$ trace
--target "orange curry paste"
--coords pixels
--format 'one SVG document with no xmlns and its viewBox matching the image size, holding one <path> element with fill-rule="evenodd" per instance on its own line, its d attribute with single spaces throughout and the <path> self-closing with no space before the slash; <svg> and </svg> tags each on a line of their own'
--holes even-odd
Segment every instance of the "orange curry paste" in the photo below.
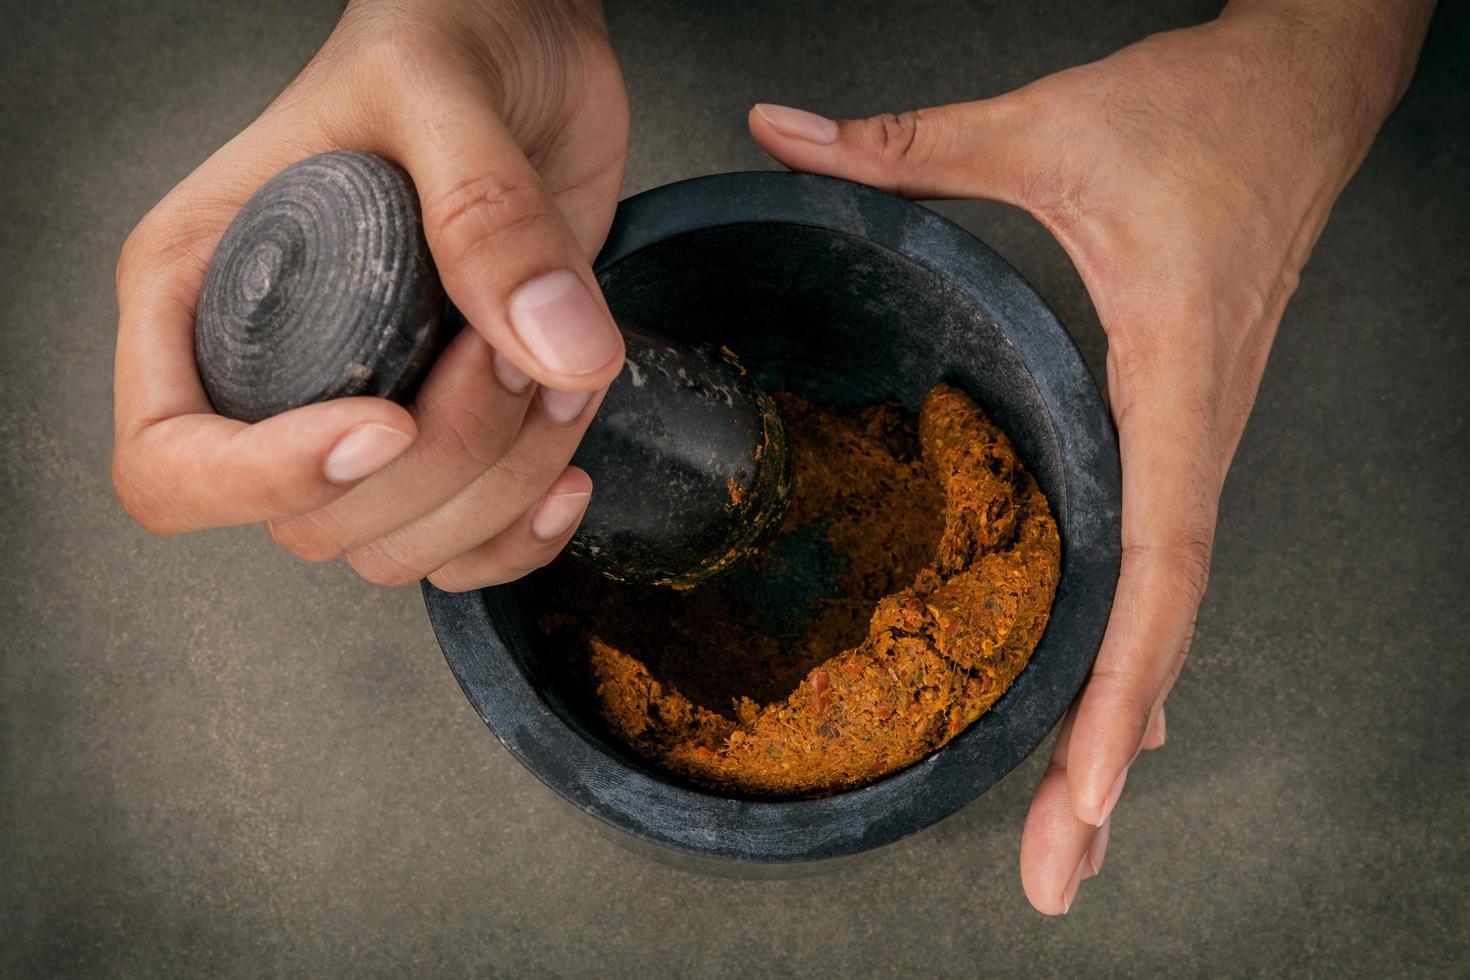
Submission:
<svg viewBox="0 0 1470 980">
<path fill-rule="evenodd" d="M 940 383 L 923 400 L 917 432 L 900 408 L 889 403 L 846 413 L 817 407 L 790 395 L 776 395 L 795 453 L 793 501 L 776 542 L 737 571 L 686 591 L 614 583 L 567 564 L 560 609 L 542 623 L 545 631 L 566 637 L 573 670 L 614 737 L 659 768 L 706 788 L 739 795 L 772 798 L 821 795 L 852 788 L 916 762 L 955 736 L 990 707 L 1021 672 L 1046 625 L 1059 574 L 1059 536 L 1047 501 L 1005 437 L 964 392 Z M 805 554 L 818 574 L 792 576 L 793 555 Z"/>
</svg>

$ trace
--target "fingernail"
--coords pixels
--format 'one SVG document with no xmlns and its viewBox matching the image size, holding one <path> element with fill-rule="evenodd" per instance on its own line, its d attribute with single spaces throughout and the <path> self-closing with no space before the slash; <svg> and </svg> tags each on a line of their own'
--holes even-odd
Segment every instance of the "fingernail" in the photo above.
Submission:
<svg viewBox="0 0 1470 980">
<path fill-rule="evenodd" d="M 590 501 L 590 494 L 585 492 L 573 492 L 544 497 L 532 518 L 531 528 L 534 535 L 543 540 L 553 540 L 562 536 L 581 518 Z"/>
<path fill-rule="evenodd" d="M 1123 790 L 1129 769 L 1125 767 L 1116 778 L 1104 801 L 1100 818 L 1096 825 L 1100 827 L 1106 823 L 1118 801 Z"/>
<path fill-rule="evenodd" d="M 526 391 L 532 382 L 531 378 L 522 371 L 499 351 L 494 351 L 492 357 L 492 365 L 493 371 L 502 386 L 509 392 L 513 394 L 520 394 Z"/>
<path fill-rule="evenodd" d="M 1070 880 L 1064 893 L 1064 906 L 1063 915 L 1068 914 L 1074 902 L 1082 881 L 1085 868 L 1088 866 L 1088 856 L 1084 853 L 1077 866 Z"/>
<path fill-rule="evenodd" d="M 1086 861 L 1089 866 L 1088 872 L 1084 875 L 1084 879 L 1093 877 L 1101 871 L 1107 848 L 1110 831 L 1110 821 L 1104 823 L 1092 840 L 1086 853 Z"/>
<path fill-rule="evenodd" d="M 324 461 L 324 475 L 332 482 L 342 484 L 356 482 L 380 470 L 404 451 L 412 441 L 411 437 L 399 430 L 375 423 L 367 423 L 356 427 L 338 441 Z"/>
<path fill-rule="evenodd" d="M 568 392 L 542 387 L 539 392 L 542 409 L 551 421 L 560 425 L 567 425 L 579 418 L 592 396 L 593 392 Z"/>
<path fill-rule="evenodd" d="M 774 128 L 788 137 L 822 145 L 829 145 L 836 141 L 838 134 L 838 124 L 831 119 L 808 111 L 784 106 L 768 104 L 756 104 L 753 109 Z"/>
<path fill-rule="evenodd" d="M 580 276 L 570 270 L 564 269 L 543 275 L 521 286 L 512 294 L 508 305 L 511 324 L 517 336 L 535 359 L 551 371 L 564 374 L 583 374 L 604 367 L 620 350 L 621 339 L 612 321 L 590 292 Z"/>
</svg>

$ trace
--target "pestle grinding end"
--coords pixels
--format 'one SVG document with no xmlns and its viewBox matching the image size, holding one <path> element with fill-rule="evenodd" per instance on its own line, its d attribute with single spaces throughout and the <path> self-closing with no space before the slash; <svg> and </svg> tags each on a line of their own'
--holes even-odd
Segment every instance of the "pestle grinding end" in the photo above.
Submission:
<svg viewBox="0 0 1470 980">
<path fill-rule="evenodd" d="M 772 399 L 753 382 L 731 352 L 702 345 L 673 345 L 644 331 L 624 327 L 627 357 L 621 377 L 612 385 L 573 460 L 593 477 L 594 490 L 589 508 L 568 550 L 617 579 L 687 587 L 722 573 L 762 547 L 777 531 L 790 499 L 793 461 L 786 429 Z M 604 556 L 617 556 L 617 569 L 605 569 Z"/>
</svg>

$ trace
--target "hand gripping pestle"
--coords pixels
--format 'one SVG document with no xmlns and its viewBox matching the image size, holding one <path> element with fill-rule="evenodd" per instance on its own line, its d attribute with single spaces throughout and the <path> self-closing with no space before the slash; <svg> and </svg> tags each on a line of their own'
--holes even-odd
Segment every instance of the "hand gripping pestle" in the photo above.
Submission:
<svg viewBox="0 0 1470 980">
<path fill-rule="evenodd" d="M 306 404 L 347 396 L 375 396 L 408 403 L 438 354 L 464 320 L 447 302 L 424 237 L 417 193 L 406 171 L 379 157 L 358 151 L 332 151 L 292 164 L 269 181 L 244 205 L 221 239 L 205 276 L 196 317 L 196 359 L 207 394 L 220 414 L 251 423 Z M 658 337 L 623 324 L 627 357 L 572 461 L 592 477 L 595 492 L 568 550 L 612 579 L 685 586 L 719 573 L 759 547 L 779 524 L 791 492 L 792 462 L 786 431 L 772 401 L 725 351 Z"/>
</svg>

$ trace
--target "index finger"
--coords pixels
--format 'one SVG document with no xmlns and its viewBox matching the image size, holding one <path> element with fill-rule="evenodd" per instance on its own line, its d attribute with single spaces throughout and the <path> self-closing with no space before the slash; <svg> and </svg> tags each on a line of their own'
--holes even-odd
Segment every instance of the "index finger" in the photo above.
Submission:
<svg viewBox="0 0 1470 980">
<path fill-rule="evenodd" d="M 448 296 L 493 349 L 538 383 L 557 391 L 592 392 L 610 383 L 621 369 L 625 347 L 584 252 L 552 196 L 504 123 L 496 116 L 483 82 L 452 69 L 423 79 L 429 90 L 391 103 L 394 118 L 385 135 L 385 148 L 402 163 L 414 179 L 421 200 L 425 234 Z"/>
</svg>

